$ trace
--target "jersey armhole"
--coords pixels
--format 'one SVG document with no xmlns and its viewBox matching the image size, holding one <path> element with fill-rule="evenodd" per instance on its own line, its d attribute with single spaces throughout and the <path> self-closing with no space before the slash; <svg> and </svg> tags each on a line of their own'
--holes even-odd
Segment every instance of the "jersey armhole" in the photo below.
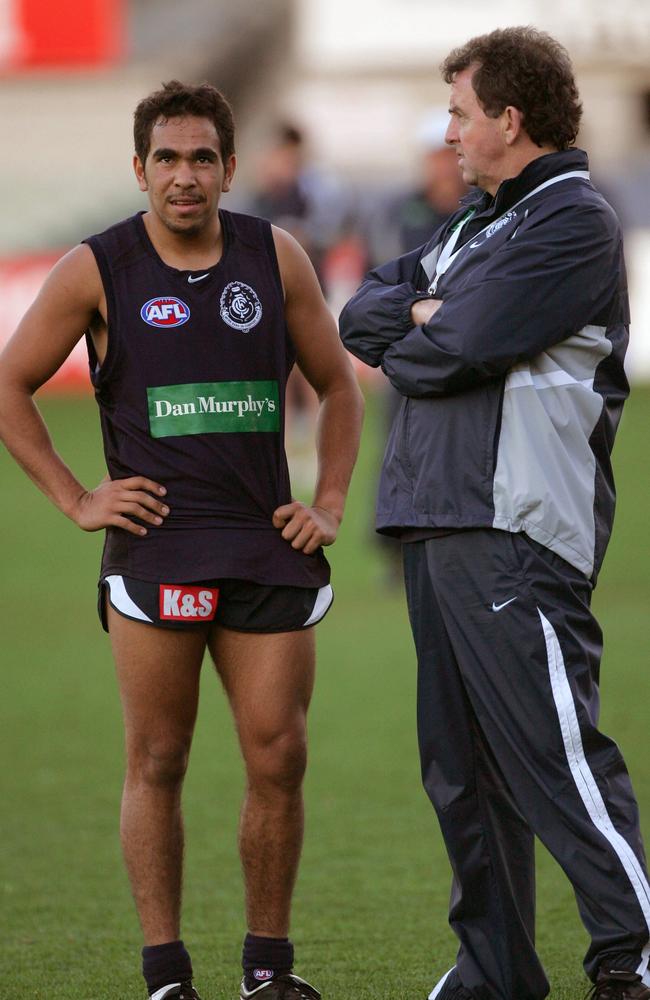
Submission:
<svg viewBox="0 0 650 1000">
<path fill-rule="evenodd" d="M 274 280 L 279 293 L 282 306 L 284 309 L 285 296 L 273 234 L 271 223 L 262 219 L 262 232 L 266 249 L 269 259 Z"/>
<path fill-rule="evenodd" d="M 89 362 L 91 382 L 97 387 L 104 383 L 114 364 L 118 346 L 115 341 L 116 318 L 117 314 L 114 287 L 109 265 L 105 252 L 98 239 L 94 236 L 81 241 L 91 249 L 99 270 L 106 298 L 107 308 L 106 326 L 107 338 L 107 349 L 104 361 L 100 366 L 90 331 L 87 329 L 85 336 Z"/>
<path fill-rule="evenodd" d="M 271 223 L 266 220 L 259 220 L 263 223 L 262 230 L 265 246 L 274 280 L 279 296 L 279 303 L 283 316 L 285 315 L 285 293 L 282 281 L 276 247 Z M 285 319 L 284 323 L 285 341 L 285 346 L 287 354 L 287 379 L 296 361 L 296 351 Z"/>
</svg>

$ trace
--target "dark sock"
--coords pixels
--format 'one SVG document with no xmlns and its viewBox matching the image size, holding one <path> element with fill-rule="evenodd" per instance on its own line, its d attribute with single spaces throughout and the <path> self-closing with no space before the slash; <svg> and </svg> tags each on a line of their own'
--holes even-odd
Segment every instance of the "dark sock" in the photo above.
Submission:
<svg viewBox="0 0 650 1000">
<path fill-rule="evenodd" d="M 275 938 L 256 936 L 248 933 L 244 940 L 242 956 L 242 965 L 245 976 L 246 989 L 251 989 L 270 979 L 290 972 L 293 966 L 293 946 L 289 938 Z"/>
<path fill-rule="evenodd" d="M 184 982 L 192 979 L 193 972 L 190 956 L 184 946 L 182 940 L 151 946 L 145 946 L 142 950 L 142 968 L 149 995 L 168 984 L 175 982 Z"/>
</svg>

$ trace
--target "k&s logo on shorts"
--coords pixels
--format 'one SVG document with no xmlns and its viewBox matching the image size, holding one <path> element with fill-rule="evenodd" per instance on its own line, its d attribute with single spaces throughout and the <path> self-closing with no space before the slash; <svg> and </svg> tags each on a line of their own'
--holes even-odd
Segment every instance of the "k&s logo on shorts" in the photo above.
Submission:
<svg viewBox="0 0 650 1000">
<path fill-rule="evenodd" d="M 159 615 L 161 620 L 176 620 L 185 622 L 189 620 L 204 621 L 210 621 L 214 619 L 218 602 L 219 590 L 215 588 L 205 588 L 179 585 L 161 584 L 159 588 Z"/>
<path fill-rule="evenodd" d="M 140 313 L 141 317 L 148 325 L 160 328 L 169 328 L 183 325 L 190 317 L 189 307 L 179 298 L 172 296 L 161 296 L 149 300 L 142 307 Z"/>
</svg>

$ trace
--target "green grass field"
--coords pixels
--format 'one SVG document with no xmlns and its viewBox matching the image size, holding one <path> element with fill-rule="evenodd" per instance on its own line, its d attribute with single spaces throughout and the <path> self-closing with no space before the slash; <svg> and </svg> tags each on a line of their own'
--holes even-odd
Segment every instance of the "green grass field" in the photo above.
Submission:
<svg viewBox="0 0 650 1000">
<path fill-rule="evenodd" d="M 0 706 L 3 743 L 0 948 L 2 952 L 0 996 L 45 1000 L 102 1000 L 145 997 L 139 970 L 139 932 L 120 858 L 117 833 L 123 756 L 120 712 L 107 639 L 95 618 L 95 585 L 102 538 L 81 533 L 49 505 L 2 451 L 0 455 L 2 561 L 0 591 L 3 695 Z M 414 719 L 415 664 L 402 596 L 385 588 L 382 558 L 370 540 L 373 474 L 380 446 L 376 407 L 371 405 L 346 520 L 332 557 L 337 602 L 319 630 L 319 669 L 311 718 L 305 850 L 295 900 L 293 926 L 298 972 L 322 988 L 326 1000 L 424 999 L 439 975 L 452 964 L 456 945 L 445 920 L 450 872 L 432 809 L 420 787 Z M 243 778 L 230 717 L 218 682 L 206 662 L 198 727 L 185 793 L 187 852 L 184 939 L 192 951 L 198 986 L 205 1000 L 236 997 L 243 922 L 235 832 Z M 620 498 L 615 533 L 594 602 L 607 639 L 602 674 L 603 728 L 622 744 L 650 836 L 650 755 L 647 751 L 648 679 L 644 652 L 649 595 L 646 430 L 650 422 L 650 391 L 637 389 L 628 405 L 615 453 Z M 580 964 L 587 943 L 568 883 L 553 861 L 540 849 L 538 946 L 552 983 L 552 1000 L 579 1000 L 587 987 Z M 60 451 L 88 486 L 103 475 L 94 401 L 48 399 L 41 405 Z"/>
</svg>

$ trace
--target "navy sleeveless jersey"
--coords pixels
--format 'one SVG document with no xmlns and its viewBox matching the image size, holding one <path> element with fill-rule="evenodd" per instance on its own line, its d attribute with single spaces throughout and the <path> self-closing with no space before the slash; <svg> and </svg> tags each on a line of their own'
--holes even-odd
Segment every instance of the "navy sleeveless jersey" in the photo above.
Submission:
<svg viewBox="0 0 650 1000">
<path fill-rule="evenodd" d="M 148 534 L 140 538 L 122 529 L 107 528 L 101 575 L 121 574 L 152 582 L 185 582 L 233 577 L 266 584 L 320 587 L 329 581 L 329 567 L 321 549 L 311 557 L 292 549 L 270 522 L 275 508 L 292 500 L 284 444 L 285 383 L 294 361 L 294 351 L 285 325 L 282 287 L 270 224 L 260 219 L 221 210 L 224 252 L 218 264 L 202 271 L 181 271 L 166 265 L 156 253 L 140 213 L 85 241 L 94 253 L 106 293 L 108 316 L 108 350 L 100 368 L 91 339 L 87 336 L 92 381 L 100 411 L 106 461 L 112 479 L 143 475 L 166 486 L 170 513 L 161 527 L 147 525 Z"/>
</svg>

